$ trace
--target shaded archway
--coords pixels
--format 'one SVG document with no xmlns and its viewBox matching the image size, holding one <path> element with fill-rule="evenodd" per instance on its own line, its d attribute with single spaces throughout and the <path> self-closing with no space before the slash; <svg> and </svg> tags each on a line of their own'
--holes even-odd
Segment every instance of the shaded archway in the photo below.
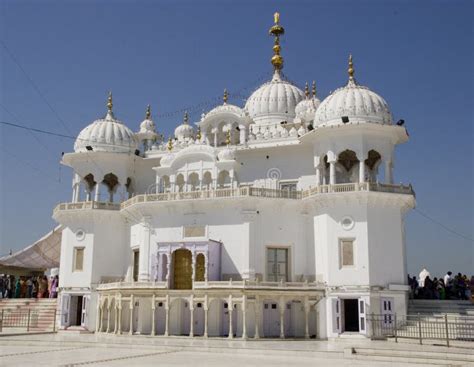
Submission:
<svg viewBox="0 0 474 367">
<path fill-rule="evenodd" d="M 205 281 L 205 256 L 202 254 L 198 254 L 196 258 L 196 264 L 195 281 Z"/>
<path fill-rule="evenodd" d="M 169 318 L 169 335 L 175 335 L 188 336 L 190 331 L 190 305 L 187 299 L 179 298 L 172 301 L 170 305 Z"/>
<path fill-rule="evenodd" d="M 86 195 L 86 201 L 90 201 L 92 200 L 92 196 L 91 194 L 96 184 L 96 180 L 95 182 L 94 177 L 90 172 L 89 174 L 85 176 L 83 180 L 84 180 Z"/>
<path fill-rule="evenodd" d="M 220 171 L 218 177 L 218 186 L 219 188 L 230 187 L 230 176 L 228 171 L 226 170 L 222 170 L 224 171 Z"/>
<path fill-rule="evenodd" d="M 206 171 L 203 176 L 202 183 L 202 189 L 204 190 L 208 190 L 212 189 L 212 176 L 211 172 L 207 171 Z"/>
<path fill-rule="evenodd" d="M 194 191 L 199 190 L 199 176 L 195 171 L 188 176 L 188 182 L 187 180 L 188 186 L 188 190 L 186 191 Z"/>
<path fill-rule="evenodd" d="M 184 176 L 182 174 L 178 174 L 176 177 L 176 181 L 175 183 L 176 187 L 176 191 L 179 192 L 185 191 L 184 190 Z"/>
<path fill-rule="evenodd" d="M 116 175 L 112 173 L 109 173 L 104 176 L 102 183 L 107 187 L 108 194 L 109 192 L 109 197 L 108 201 L 113 203 L 113 195 L 118 185 L 118 179 Z"/>
<path fill-rule="evenodd" d="M 184 249 L 179 249 L 174 251 L 172 256 L 173 276 L 173 280 L 172 289 L 192 289 L 192 255 L 190 250 Z"/>
<path fill-rule="evenodd" d="M 374 150 L 370 150 L 368 153 L 368 157 L 365 161 L 365 166 L 369 169 L 367 174 L 368 178 L 369 179 L 367 180 L 372 182 L 377 181 L 378 166 L 380 165 L 381 161 L 381 156 L 378 152 Z"/>
</svg>

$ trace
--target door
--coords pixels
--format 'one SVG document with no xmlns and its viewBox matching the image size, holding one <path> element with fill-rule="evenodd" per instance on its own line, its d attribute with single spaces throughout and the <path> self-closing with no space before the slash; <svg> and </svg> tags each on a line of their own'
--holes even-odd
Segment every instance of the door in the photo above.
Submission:
<svg viewBox="0 0 474 367">
<path fill-rule="evenodd" d="M 359 304 L 358 310 L 359 312 L 359 331 L 361 334 L 365 334 L 366 332 L 366 305 L 364 299 L 361 298 L 358 300 Z"/>
<path fill-rule="evenodd" d="M 343 332 L 360 332 L 359 325 L 359 304 L 358 299 L 344 299 L 343 302 Z"/>
<path fill-rule="evenodd" d="M 184 249 L 178 249 L 173 254 L 173 289 L 192 289 L 192 256 L 191 251 Z"/>
<path fill-rule="evenodd" d="M 382 325 L 383 327 L 388 328 L 393 326 L 394 316 L 394 309 L 393 307 L 394 299 L 390 297 L 383 297 L 385 298 L 381 298 L 381 305 Z"/>
<path fill-rule="evenodd" d="M 278 282 L 282 280 L 286 282 L 288 279 L 288 249 L 284 248 L 267 248 L 267 277 L 268 281 Z"/>
<path fill-rule="evenodd" d="M 264 323 L 263 327 L 264 337 L 279 337 L 280 333 L 280 319 L 278 306 L 278 302 L 264 301 L 263 318 Z"/>
<path fill-rule="evenodd" d="M 337 299 L 332 299 L 332 306 L 333 326 L 333 332 L 339 334 L 340 334 L 342 329 L 341 326 L 341 308 L 340 299 L 336 298 Z"/>
<path fill-rule="evenodd" d="M 70 310 L 71 296 L 68 294 L 63 294 L 61 298 L 61 326 L 65 328 L 66 328 L 71 325 L 70 324 Z"/>
<path fill-rule="evenodd" d="M 88 323 L 89 319 L 89 309 L 90 299 L 90 295 L 84 295 L 82 299 L 82 303 L 81 322 L 81 326 L 87 328 Z"/>
</svg>

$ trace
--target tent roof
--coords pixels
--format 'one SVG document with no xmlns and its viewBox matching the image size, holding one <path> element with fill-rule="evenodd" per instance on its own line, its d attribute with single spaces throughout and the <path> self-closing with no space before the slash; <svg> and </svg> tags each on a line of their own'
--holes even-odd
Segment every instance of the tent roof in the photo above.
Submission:
<svg viewBox="0 0 474 367">
<path fill-rule="evenodd" d="M 47 269 L 59 267 L 60 254 L 61 236 L 63 227 L 60 225 L 29 246 L 15 253 L 0 258 L 0 263 L 1 265 L 35 269 Z"/>
</svg>

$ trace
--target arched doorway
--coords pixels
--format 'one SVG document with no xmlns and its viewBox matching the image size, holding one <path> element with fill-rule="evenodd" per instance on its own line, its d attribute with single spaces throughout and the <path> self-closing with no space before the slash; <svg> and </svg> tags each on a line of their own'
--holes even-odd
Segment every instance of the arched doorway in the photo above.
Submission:
<svg viewBox="0 0 474 367">
<path fill-rule="evenodd" d="M 173 289 L 192 289 L 192 256 L 191 251 L 184 249 L 178 249 L 173 254 Z"/>
<path fill-rule="evenodd" d="M 196 268 L 195 281 L 205 281 L 205 256 L 202 254 L 198 254 L 196 258 Z"/>
</svg>

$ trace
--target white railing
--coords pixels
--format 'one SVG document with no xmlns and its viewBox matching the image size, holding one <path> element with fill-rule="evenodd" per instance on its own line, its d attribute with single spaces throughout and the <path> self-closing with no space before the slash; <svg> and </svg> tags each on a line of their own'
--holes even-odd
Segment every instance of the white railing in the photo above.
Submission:
<svg viewBox="0 0 474 367">
<path fill-rule="evenodd" d="M 97 290 L 105 290 L 126 289 L 167 289 L 167 282 L 162 281 L 156 282 L 124 282 L 120 281 L 118 282 L 102 283 L 97 286 Z"/>
<path fill-rule="evenodd" d="M 120 203 L 103 202 L 91 201 L 82 201 L 84 202 L 68 203 L 61 203 L 56 206 L 54 210 L 54 213 L 58 211 L 69 210 L 80 210 L 91 209 L 114 210 L 120 210 Z"/>
<path fill-rule="evenodd" d="M 314 187 L 301 191 L 295 191 L 261 188 L 245 186 L 237 188 L 229 188 L 210 190 L 183 192 L 170 192 L 155 194 L 147 194 L 137 195 L 130 199 L 121 203 L 98 202 L 92 201 L 73 203 L 60 203 L 54 210 L 54 212 L 65 210 L 98 209 L 115 210 L 124 209 L 134 204 L 150 202 L 162 202 L 192 200 L 225 199 L 229 198 L 250 197 L 297 200 L 310 198 L 322 194 L 326 194 L 369 191 L 390 193 L 415 195 L 411 185 L 402 185 L 375 183 L 363 182 L 365 183 L 348 183 L 329 185 L 322 185 Z"/>
</svg>

